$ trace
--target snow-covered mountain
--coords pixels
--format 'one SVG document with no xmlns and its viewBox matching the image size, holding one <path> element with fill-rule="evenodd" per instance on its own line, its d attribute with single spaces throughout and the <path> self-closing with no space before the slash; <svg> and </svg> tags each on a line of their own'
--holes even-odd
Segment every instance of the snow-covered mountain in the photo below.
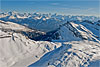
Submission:
<svg viewBox="0 0 100 67">
<path fill-rule="evenodd" d="M 44 55 L 41 59 L 29 66 L 30 67 L 39 67 L 37 66 L 42 67 L 87 67 L 90 63 L 91 61 L 95 61 L 100 59 L 100 44 L 96 43 L 97 42 L 87 41 L 71 41 L 73 42 L 68 42 L 62 43 L 62 46 L 58 48 L 57 49 L 50 52 Z M 99 67 L 99 63 L 98 62 L 97 66 L 93 66 L 95 67 Z M 90 66 L 92 67 L 91 64 Z"/>
<path fill-rule="evenodd" d="M 14 11 L 14 12 L 1 13 L 0 16 L 0 20 L 9 21 L 23 25 L 25 25 L 31 28 L 40 30 L 45 31 L 51 31 L 57 29 L 55 28 L 59 28 L 59 25 L 61 25 L 67 22 L 68 21 L 81 21 L 79 22 L 84 21 L 92 23 L 97 22 L 98 22 L 99 19 L 100 21 L 100 18 L 99 17 L 91 16 L 75 16 L 67 15 L 69 16 L 63 15 L 52 14 L 54 15 L 50 14 L 46 14 L 36 13 L 25 13 L 21 14 L 17 12 Z"/>
<path fill-rule="evenodd" d="M 63 15 L 59 15 L 55 14 L 54 15 L 50 14 L 44 14 L 36 13 L 30 14 L 32 13 L 27 13 L 21 14 L 17 12 L 9 12 L 7 13 L 1 13 L 0 16 L 0 67 L 91 67 L 96 64 L 98 66 L 93 66 L 95 67 L 99 67 L 100 59 L 100 19 L 99 17 L 91 16 L 72 16 L 68 15 L 68 16 Z"/>
<path fill-rule="evenodd" d="M 89 41 L 95 41 L 95 42 L 99 42 L 100 43 L 100 36 L 99 36 L 100 35 L 100 31 L 99 30 L 100 30 L 100 26 L 89 24 L 87 22 L 79 22 L 79 23 L 75 23 L 75 22 L 68 22 L 64 24 L 58 30 L 57 32 L 55 32 L 56 34 L 53 35 L 56 36 L 56 34 L 60 36 L 58 36 L 58 40 L 62 40 L 63 41 L 89 40 Z M 87 24 L 86 23 L 87 23 Z M 85 24 L 86 24 L 86 25 Z M 86 26 L 86 27 L 85 27 Z M 96 27 L 95 26 L 96 26 Z M 58 34 L 57 33 L 58 33 Z"/>
<path fill-rule="evenodd" d="M 41 41 L 37 41 L 31 40 L 24 35 L 19 32 L 15 32 L 13 32 L 17 30 L 18 31 L 18 30 L 25 31 L 23 30 L 28 31 L 30 30 L 28 29 L 27 28 L 17 24 L 10 22 L 6 22 L 6 24 L 3 20 L 1 24 L 0 22 L 0 28 L 1 26 L 0 31 L 0 67 L 16 67 L 20 66 L 21 67 L 25 67 L 34 62 L 35 62 L 41 58 L 39 57 L 41 57 L 48 52 L 49 52 L 59 47 L 60 47 L 61 44 L 57 43 L 59 44 L 52 43 L 54 42 Z M 12 30 L 7 30 L 9 29 L 14 29 Z M 4 25 L 5 27 L 2 26 Z M 17 28 L 18 27 L 20 28 Z"/>
</svg>

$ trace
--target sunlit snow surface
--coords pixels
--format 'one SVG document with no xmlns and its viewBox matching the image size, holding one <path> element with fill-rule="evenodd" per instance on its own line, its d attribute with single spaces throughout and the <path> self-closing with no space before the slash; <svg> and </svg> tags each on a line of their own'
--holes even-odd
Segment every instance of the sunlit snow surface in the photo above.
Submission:
<svg viewBox="0 0 100 67">
<path fill-rule="evenodd" d="M 53 51 L 50 52 L 46 54 L 38 61 L 29 66 L 30 67 L 40 66 L 41 67 L 48 67 L 46 66 L 51 67 L 75 67 L 84 66 L 88 66 L 91 61 L 100 59 L 100 45 L 97 43 L 89 41 L 74 41 L 70 42 L 64 42 L 62 46 Z"/>
<path fill-rule="evenodd" d="M 46 53 L 55 49 L 61 46 L 59 45 L 61 44 L 57 44 L 50 42 L 44 41 L 46 42 L 41 41 L 37 42 L 39 41 L 33 41 L 29 39 L 28 39 L 24 36 L 23 35 L 14 33 L 13 35 L 8 34 L 4 32 L 0 31 L 0 67 L 25 67 L 33 62 L 37 61 L 41 57 Z"/>
<path fill-rule="evenodd" d="M 44 14 L 44 15 L 36 13 L 29 15 L 23 15 L 16 13 L 9 12 L 8 14 L 0 14 L 0 55 L 0 67 L 100 67 L 100 36 L 99 32 L 100 28 L 100 22 L 97 21 L 100 19 L 92 16 L 92 19 L 91 17 L 77 16 L 68 16 L 56 15 L 52 15 Z M 39 41 L 32 40 L 31 38 L 28 38 L 33 36 L 29 35 L 28 35 L 30 32 L 39 39 L 39 37 L 40 33 L 43 37 L 42 39 L 41 36 Z M 21 32 L 25 32 L 28 34 L 26 35 L 21 33 Z M 83 21 L 83 19 L 88 20 L 90 21 Z M 46 40 L 50 39 L 49 40 L 51 41 L 44 41 Z M 72 21 L 76 19 L 78 20 L 74 21 Z M 66 21 L 70 20 L 69 21 L 69 22 Z M 34 27 L 33 28 L 33 29 L 30 28 Z M 49 30 L 50 32 L 50 33 L 48 32 Z M 38 34 L 38 35 L 35 34 L 39 33 Z M 89 22 L 92 21 L 94 22 Z M 39 30 L 34 30 L 37 29 Z M 24 21 L 26 22 L 23 22 Z M 56 31 L 53 31 L 54 30 Z M 43 31 L 45 32 L 42 32 Z M 47 33 L 49 34 L 46 34 Z M 57 37 L 54 37 L 55 36 Z"/>
</svg>

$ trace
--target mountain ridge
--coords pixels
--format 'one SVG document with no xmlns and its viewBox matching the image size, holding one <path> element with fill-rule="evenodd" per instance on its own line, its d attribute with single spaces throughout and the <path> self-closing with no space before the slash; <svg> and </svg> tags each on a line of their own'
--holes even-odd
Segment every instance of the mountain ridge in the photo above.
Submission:
<svg viewBox="0 0 100 67">
<path fill-rule="evenodd" d="M 99 18 L 91 17 L 92 16 L 86 17 L 85 15 L 85 20 L 83 20 L 82 16 L 66 16 L 54 14 L 55 15 L 47 14 L 41 14 L 37 13 L 31 14 L 22 14 L 15 12 L 10 12 L 9 15 L 4 13 L 0 14 L 0 67 L 37 67 L 35 66 L 44 67 L 90 67 L 95 64 L 99 66 L 100 54 L 100 23 Z"/>
</svg>

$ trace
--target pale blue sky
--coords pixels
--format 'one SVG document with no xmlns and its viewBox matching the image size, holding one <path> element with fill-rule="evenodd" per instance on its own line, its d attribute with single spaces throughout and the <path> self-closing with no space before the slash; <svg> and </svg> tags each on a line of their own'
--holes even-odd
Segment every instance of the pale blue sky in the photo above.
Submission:
<svg viewBox="0 0 100 67">
<path fill-rule="evenodd" d="M 47 13 L 55 13 L 62 14 L 71 15 L 69 14 L 74 15 L 99 15 L 99 10 L 100 6 L 99 4 L 99 0 L 2 0 L 1 3 L 1 11 L 4 12 L 12 11 L 23 12 L 21 13 L 26 12 L 32 12 L 30 13 L 34 12 Z"/>
</svg>

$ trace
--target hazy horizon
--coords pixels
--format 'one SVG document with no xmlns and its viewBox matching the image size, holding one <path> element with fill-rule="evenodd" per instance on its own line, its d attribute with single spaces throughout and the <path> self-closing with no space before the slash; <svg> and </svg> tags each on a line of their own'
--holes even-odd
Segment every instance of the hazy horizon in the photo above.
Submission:
<svg viewBox="0 0 100 67">
<path fill-rule="evenodd" d="M 4 0 L 2 1 L 1 2 L 1 12 L 18 11 L 16 12 L 25 13 L 25 12 L 30 13 L 36 12 L 43 13 L 50 13 L 54 14 L 54 13 L 66 15 L 86 15 L 90 16 L 88 15 L 92 16 L 90 15 L 95 16 L 99 16 L 100 12 L 99 14 L 99 7 L 100 9 L 99 4 L 99 0 L 94 0 L 96 1 L 92 0 L 92 1 L 89 0 L 85 1 L 87 0 L 82 1 L 84 0 L 81 1 L 81 0 L 72 1 L 74 0 L 68 1 L 70 0 L 64 1 L 66 0 L 59 1 L 61 0 L 57 0 L 51 1 L 53 0 L 49 1 L 51 0 L 46 1 L 44 0 L 45 1 L 39 0 L 35 1 L 37 0 L 20 0 L 22 1 L 16 0 L 11 1 L 13 0 Z"/>
</svg>

